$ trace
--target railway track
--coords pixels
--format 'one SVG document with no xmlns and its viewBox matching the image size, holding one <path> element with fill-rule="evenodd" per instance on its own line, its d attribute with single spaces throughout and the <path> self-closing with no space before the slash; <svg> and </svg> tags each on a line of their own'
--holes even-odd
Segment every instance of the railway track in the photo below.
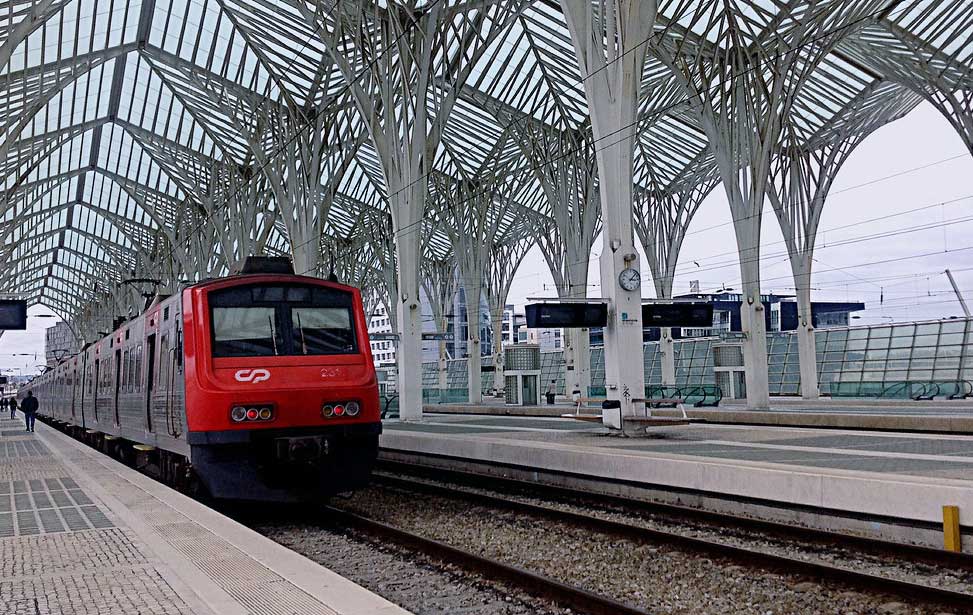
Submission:
<svg viewBox="0 0 973 615">
<path fill-rule="evenodd" d="M 435 469 L 398 462 L 383 460 L 379 463 L 383 471 L 376 474 L 376 481 L 403 475 L 428 479 L 427 485 L 435 486 L 435 482 L 447 482 L 458 485 L 504 493 L 511 493 L 558 502 L 578 504 L 606 511 L 616 509 L 653 516 L 683 524 L 704 524 L 711 527 L 730 528 L 748 532 L 755 532 L 782 539 L 790 539 L 846 548 L 855 548 L 862 553 L 898 558 L 936 566 L 973 571 L 973 555 L 819 529 L 671 504 L 632 499 L 614 495 L 600 494 L 573 488 L 528 482 L 518 479 L 482 475 L 460 470 Z"/>
<path fill-rule="evenodd" d="M 420 535 L 409 531 L 334 507 L 326 507 L 333 520 L 364 532 L 390 540 L 408 549 L 417 551 L 481 575 L 488 579 L 501 581 L 518 588 L 536 597 L 548 600 L 558 605 L 593 615 L 651 615 L 647 611 L 528 570 L 470 552 Z"/>
<path fill-rule="evenodd" d="M 411 478 L 380 473 L 374 477 L 378 485 L 408 492 L 458 500 L 466 503 L 549 520 L 582 528 L 586 531 L 651 545 L 667 545 L 684 552 L 731 561 L 742 566 L 841 586 L 868 594 L 897 596 L 913 603 L 968 609 L 973 602 L 973 594 L 870 573 L 821 562 L 786 556 L 761 550 L 605 518 L 594 512 L 586 514 L 453 485 L 435 484 Z M 330 512 L 342 522 L 369 533 L 373 533 L 489 578 L 500 580 L 563 606 L 589 613 L 645 614 L 644 610 L 540 574 L 425 537 L 398 527 L 334 507 Z M 973 556 L 828 533 L 730 516 L 727 521 L 769 531 L 773 534 L 800 535 L 802 540 L 832 544 L 840 542 L 846 547 L 850 545 L 873 554 L 973 572 Z M 723 516 L 706 513 L 711 523 Z"/>
</svg>

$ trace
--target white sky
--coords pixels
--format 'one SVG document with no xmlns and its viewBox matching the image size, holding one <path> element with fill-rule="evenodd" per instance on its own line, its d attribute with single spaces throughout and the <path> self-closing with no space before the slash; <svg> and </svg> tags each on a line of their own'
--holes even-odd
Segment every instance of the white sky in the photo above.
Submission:
<svg viewBox="0 0 973 615">
<path fill-rule="evenodd" d="M 943 272 L 948 267 L 952 269 L 962 292 L 973 306 L 973 162 L 959 137 L 934 108 L 924 104 L 905 118 L 883 128 L 864 140 L 839 173 L 820 224 L 812 283 L 814 300 L 864 301 L 867 307 L 856 324 L 932 319 L 963 314 Z M 688 292 L 690 280 L 699 280 L 703 291 L 715 290 L 724 285 L 739 290 L 740 276 L 728 207 L 721 187 L 717 187 L 699 209 L 683 246 L 674 287 L 675 294 Z M 53 314 L 46 307 L 30 307 L 27 332 L 9 331 L 0 338 L 0 369 L 7 373 L 32 373 L 43 360 L 44 329 L 57 321 L 36 316 Z M 774 214 L 766 208 L 763 225 L 761 274 L 764 292 L 792 293 L 793 283 Z M 529 253 L 515 279 L 508 302 L 522 306 L 528 297 L 555 296 L 553 280 L 537 248 Z M 601 250 L 600 237 L 595 243 L 589 273 L 589 296 L 600 296 L 597 256 Z M 654 290 L 643 265 L 643 293 L 650 298 Z M 880 233 L 897 233 L 892 236 L 862 241 L 866 237 Z M 934 226 L 920 231 L 912 231 L 919 225 Z"/>
<path fill-rule="evenodd" d="M 820 222 L 812 283 L 812 300 L 863 301 L 867 307 L 856 324 L 937 318 L 963 314 L 943 271 L 951 267 L 961 290 L 973 304 L 973 160 L 955 131 L 933 107 L 923 104 L 908 116 L 873 133 L 852 154 L 839 173 Z M 703 292 L 724 286 L 740 290 L 740 274 L 728 205 L 722 187 L 718 186 L 701 206 L 692 223 L 682 249 L 673 293 L 687 293 L 691 280 L 699 280 Z M 767 206 L 763 220 L 761 266 L 762 290 L 791 295 L 794 286 L 776 218 Z M 520 305 L 529 297 L 554 296 L 553 280 L 537 248 L 533 249 L 517 273 L 508 302 Z M 600 296 L 597 255 L 602 251 L 600 237 L 595 243 L 589 270 L 589 296 Z M 654 296 L 654 289 L 643 264 L 643 295 Z M 863 241 L 859 239 L 880 233 L 899 233 L 893 236 Z M 932 205 L 920 211 L 896 216 L 902 212 Z M 913 232 L 918 225 L 936 227 Z M 962 219 L 942 226 L 943 220 Z"/>
</svg>

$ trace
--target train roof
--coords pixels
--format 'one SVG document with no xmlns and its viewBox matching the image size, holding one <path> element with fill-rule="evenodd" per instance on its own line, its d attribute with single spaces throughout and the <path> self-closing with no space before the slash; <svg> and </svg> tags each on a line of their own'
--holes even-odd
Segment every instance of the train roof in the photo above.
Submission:
<svg viewBox="0 0 973 615">
<path fill-rule="evenodd" d="M 228 282 L 235 282 L 244 283 L 256 281 L 266 281 L 298 283 L 307 283 L 335 288 L 349 291 L 358 290 L 356 287 L 315 277 L 280 273 L 244 273 L 225 277 L 205 279 L 184 288 L 184 290 L 193 289 L 203 289 L 213 286 L 227 285 Z"/>
</svg>

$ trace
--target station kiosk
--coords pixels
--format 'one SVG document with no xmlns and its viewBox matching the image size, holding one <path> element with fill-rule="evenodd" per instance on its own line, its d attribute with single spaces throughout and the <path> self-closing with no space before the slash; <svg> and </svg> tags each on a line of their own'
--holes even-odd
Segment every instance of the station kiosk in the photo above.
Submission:
<svg viewBox="0 0 973 615">
<path fill-rule="evenodd" d="M 540 346 L 535 344 L 517 344 L 508 346 L 504 350 L 504 358 L 505 404 L 510 405 L 539 405 L 541 396 L 540 385 L 541 367 Z"/>
</svg>

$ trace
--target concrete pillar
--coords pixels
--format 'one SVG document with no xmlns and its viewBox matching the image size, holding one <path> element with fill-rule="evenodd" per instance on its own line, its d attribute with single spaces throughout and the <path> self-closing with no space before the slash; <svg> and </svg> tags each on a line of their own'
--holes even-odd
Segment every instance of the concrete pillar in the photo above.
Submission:
<svg viewBox="0 0 973 615">
<path fill-rule="evenodd" d="M 798 317 L 798 325 L 796 331 L 798 343 L 801 380 L 801 395 L 804 400 L 815 400 L 819 398 L 819 385 L 817 368 L 815 336 L 810 295 L 810 268 L 799 265 L 794 270 Z"/>
<path fill-rule="evenodd" d="M 399 399 L 400 419 L 404 421 L 421 420 L 422 416 L 422 319 L 419 286 L 419 269 L 421 254 L 418 225 L 421 214 L 424 194 L 416 194 L 426 189 L 423 185 L 418 188 L 411 186 L 392 192 L 397 195 L 392 199 L 395 253 L 397 268 L 397 296 L 395 300 L 395 322 L 399 336 L 397 350 L 397 384 Z"/>
<path fill-rule="evenodd" d="M 743 346 L 748 408 L 754 410 L 766 410 L 770 408 L 769 397 L 766 313 L 761 299 L 759 269 L 759 247 L 760 223 L 759 218 L 752 217 L 744 220 L 735 220 L 734 224 L 736 232 L 741 269 L 742 287 L 741 322 L 743 331 L 746 335 Z"/>
<path fill-rule="evenodd" d="M 480 304 L 482 288 L 479 283 L 463 283 L 464 293 L 466 301 L 467 333 L 468 401 L 472 404 L 478 404 L 482 402 L 481 348 L 479 331 L 480 319 Z"/>
<path fill-rule="evenodd" d="M 632 400 L 644 397 L 644 380 L 641 311 L 641 269 L 634 243 L 633 198 L 633 164 L 638 102 L 648 39 L 654 25 L 657 6 L 655 0 L 618 0 L 602 3 L 597 16 L 590 1 L 582 0 L 562 0 L 561 4 L 581 70 L 597 152 L 600 197 L 602 206 L 604 246 L 600 258 L 602 296 L 610 300 L 608 322 L 605 328 L 605 362 L 607 398 L 621 403 L 620 416 L 636 415 L 637 404 Z M 620 284 L 619 275 L 626 270 L 635 271 L 632 279 L 639 284 L 628 291 Z M 619 416 L 605 412 L 603 421 L 611 427 L 620 428 Z"/>
<path fill-rule="evenodd" d="M 600 257 L 600 267 L 602 296 L 610 301 L 608 319 L 604 332 L 606 395 L 609 400 L 618 400 L 621 404 L 621 417 L 634 416 L 645 407 L 632 400 L 644 397 L 645 392 L 641 306 L 641 267 L 634 243 L 633 212 L 633 143 L 638 79 L 623 84 L 629 86 L 619 93 L 620 100 L 602 111 L 604 121 L 595 133 L 598 140 L 601 134 L 612 136 L 601 143 L 610 143 L 600 149 L 597 156 L 602 200 L 604 245 Z M 623 272 L 632 275 L 638 284 L 633 290 L 626 290 L 619 280 Z M 605 423 L 612 427 L 620 428 L 621 424 L 612 424 L 606 412 Z M 595 104 L 609 102 L 600 98 Z"/>
<path fill-rule="evenodd" d="M 446 341 L 441 339 L 438 342 L 437 373 L 437 385 L 439 389 L 443 389 L 447 388 L 448 381 L 447 352 Z"/>
<path fill-rule="evenodd" d="M 579 390 L 582 396 L 588 396 L 591 383 L 590 352 L 590 330 L 586 328 L 570 328 L 564 330 L 564 352 L 565 368 L 564 377 L 566 394 L 570 396 L 574 390 Z M 571 299 L 585 299 L 587 295 L 587 282 L 590 251 L 583 248 L 591 244 L 570 239 L 566 243 L 567 264 L 565 270 L 566 289 L 559 289 L 559 295 Z"/>
<path fill-rule="evenodd" d="M 491 305 L 492 350 L 494 374 L 493 389 L 494 395 L 504 388 L 503 369 L 504 365 L 502 333 L 503 321 L 502 323 L 503 310 L 502 306 L 498 309 L 495 305 Z"/>
<path fill-rule="evenodd" d="M 590 330 L 586 328 L 565 329 L 565 345 L 564 349 L 565 367 L 565 393 L 570 396 L 574 390 L 579 390 L 582 396 L 588 396 L 591 383 L 590 352 Z"/>
<path fill-rule="evenodd" d="M 662 384 L 665 386 L 676 386 L 676 380 L 674 342 L 672 335 L 672 329 L 668 327 L 662 327 L 660 330 L 660 340 L 659 344 L 662 362 Z"/>
</svg>

